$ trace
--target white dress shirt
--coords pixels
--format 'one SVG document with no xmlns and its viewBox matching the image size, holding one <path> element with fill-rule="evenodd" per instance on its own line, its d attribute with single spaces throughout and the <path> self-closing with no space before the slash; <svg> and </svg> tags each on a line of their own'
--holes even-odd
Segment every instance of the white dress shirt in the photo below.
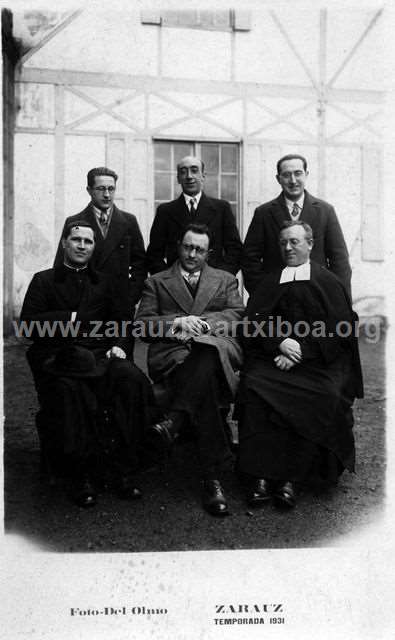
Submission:
<svg viewBox="0 0 395 640">
<path fill-rule="evenodd" d="M 190 203 L 191 199 L 194 199 L 195 203 L 195 210 L 196 210 L 200 201 L 201 195 L 202 197 L 202 192 L 200 191 L 199 193 L 194 195 L 195 196 L 191 196 L 185 193 L 183 193 L 184 197 L 188 210 L 190 210 Z"/>
<path fill-rule="evenodd" d="M 285 196 L 285 202 L 292 220 L 298 220 L 300 216 L 301 212 L 303 208 L 305 194 L 304 196 L 304 192 L 301 197 L 296 201 L 292 201 L 288 199 Z M 292 215 L 292 212 L 295 204 L 298 206 L 299 212 L 297 216 Z"/>
</svg>

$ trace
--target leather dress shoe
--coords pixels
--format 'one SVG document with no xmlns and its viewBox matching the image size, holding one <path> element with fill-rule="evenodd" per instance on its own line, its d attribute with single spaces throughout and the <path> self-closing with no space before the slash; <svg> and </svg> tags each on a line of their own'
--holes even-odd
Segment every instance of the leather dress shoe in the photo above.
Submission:
<svg viewBox="0 0 395 640">
<path fill-rule="evenodd" d="M 297 490 L 295 484 L 289 481 L 278 487 L 275 493 L 275 498 L 277 506 L 281 506 L 291 508 L 295 507 L 296 505 Z"/>
<path fill-rule="evenodd" d="M 135 486 L 133 481 L 131 477 L 127 475 L 122 475 L 119 479 L 115 487 L 116 493 L 119 498 L 126 500 L 137 500 L 142 498 L 142 492 L 139 488 Z"/>
<path fill-rule="evenodd" d="M 174 443 L 175 440 L 178 435 L 178 431 L 175 431 L 175 427 L 173 421 L 170 419 L 166 419 L 147 428 L 146 437 L 146 442 L 148 445 L 156 450 L 163 451 L 169 451 Z"/>
<path fill-rule="evenodd" d="M 203 507 L 212 515 L 222 517 L 230 514 L 223 490 L 219 481 L 217 480 L 205 480 L 203 483 Z"/>
<path fill-rule="evenodd" d="M 265 504 L 272 498 L 272 490 L 269 481 L 265 479 L 254 479 L 250 484 L 248 488 L 246 496 L 247 498 L 247 502 L 250 506 L 255 507 L 263 506 Z"/>
<path fill-rule="evenodd" d="M 96 490 L 91 481 L 89 477 L 84 477 L 81 479 L 76 481 L 73 488 L 73 498 L 76 504 L 81 507 L 87 508 L 96 505 L 97 495 Z"/>
</svg>

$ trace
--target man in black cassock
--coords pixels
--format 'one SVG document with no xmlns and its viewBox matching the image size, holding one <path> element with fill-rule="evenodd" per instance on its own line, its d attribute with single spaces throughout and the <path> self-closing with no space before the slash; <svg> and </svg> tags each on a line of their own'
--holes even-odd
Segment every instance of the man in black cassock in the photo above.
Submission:
<svg viewBox="0 0 395 640">
<path fill-rule="evenodd" d="M 121 498 L 141 498 L 141 491 L 134 485 L 134 475 L 137 469 L 137 454 L 143 431 L 149 420 L 147 408 L 152 401 L 150 383 L 144 375 L 128 358 L 131 354 L 133 344 L 130 337 L 131 318 L 125 318 L 125 302 L 116 295 L 108 275 L 95 271 L 89 262 L 95 247 L 95 231 L 87 222 L 74 220 L 65 226 L 62 237 L 64 256 L 63 264 L 35 274 L 27 290 L 21 314 L 21 321 L 32 324 L 30 337 L 33 341 L 26 354 L 33 374 L 40 407 L 36 419 L 43 461 L 51 476 L 71 475 L 74 501 L 84 507 L 95 505 L 98 483 L 111 482 L 116 492 Z"/>
<path fill-rule="evenodd" d="M 286 267 L 263 276 L 261 282 L 249 300 L 243 330 L 245 353 L 245 363 L 241 376 L 238 406 L 240 453 L 239 470 L 246 484 L 247 500 L 251 506 L 265 505 L 272 497 L 278 506 L 294 507 L 300 487 L 310 487 L 319 490 L 334 484 L 344 469 L 353 471 L 355 458 L 352 405 L 354 398 L 363 396 L 362 378 L 356 334 L 356 315 L 343 285 L 335 275 L 309 259 L 313 244 L 312 229 L 307 223 L 300 222 L 286 222 L 280 233 L 280 249 Z"/>
</svg>

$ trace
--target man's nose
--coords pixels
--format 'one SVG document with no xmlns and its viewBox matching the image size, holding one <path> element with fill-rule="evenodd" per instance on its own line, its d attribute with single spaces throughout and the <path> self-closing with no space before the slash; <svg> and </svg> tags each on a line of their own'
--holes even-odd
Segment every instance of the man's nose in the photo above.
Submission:
<svg viewBox="0 0 395 640">
<path fill-rule="evenodd" d="M 288 241 L 285 246 L 285 250 L 288 251 L 292 249 L 292 243 L 291 245 L 290 241 Z"/>
<path fill-rule="evenodd" d="M 189 254 L 191 257 L 195 257 L 197 252 L 196 253 L 196 248 L 191 248 L 189 252 Z"/>
</svg>

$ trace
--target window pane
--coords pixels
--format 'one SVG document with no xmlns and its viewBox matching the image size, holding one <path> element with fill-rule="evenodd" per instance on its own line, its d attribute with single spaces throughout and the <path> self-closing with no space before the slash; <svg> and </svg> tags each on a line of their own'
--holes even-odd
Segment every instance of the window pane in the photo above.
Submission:
<svg viewBox="0 0 395 640">
<path fill-rule="evenodd" d="M 218 192 L 218 177 L 213 175 L 206 175 L 205 181 L 204 184 L 204 190 L 207 194 L 208 195 L 217 198 L 219 197 Z"/>
<path fill-rule="evenodd" d="M 176 169 L 176 166 L 179 161 L 184 157 L 189 155 L 193 155 L 193 148 L 191 144 L 187 143 L 175 143 L 174 146 L 174 169 Z"/>
<path fill-rule="evenodd" d="M 221 198 L 225 199 L 229 201 L 236 201 L 237 195 L 237 184 L 235 176 L 221 176 Z"/>
<path fill-rule="evenodd" d="M 201 155 L 202 159 L 205 164 L 205 173 L 218 173 L 219 169 L 219 146 L 215 144 L 201 144 Z"/>
<path fill-rule="evenodd" d="M 165 174 L 157 174 L 155 177 L 155 200 L 171 200 L 171 173 Z"/>
<path fill-rule="evenodd" d="M 237 169 L 237 147 L 234 145 L 221 145 L 221 172 L 229 172 L 236 173 Z"/>
<path fill-rule="evenodd" d="M 169 170 L 171 161 L 171 145 L 168 143 L 155 143 L 155 170 Z"/>
<path fill-rule="evenodd" d="M 173 183 L 173 197 L 176 198 L 179 196 L 182 190 L 177 180 L 177 176 L 175 175 L 174 174 Z"/>
</svg>

